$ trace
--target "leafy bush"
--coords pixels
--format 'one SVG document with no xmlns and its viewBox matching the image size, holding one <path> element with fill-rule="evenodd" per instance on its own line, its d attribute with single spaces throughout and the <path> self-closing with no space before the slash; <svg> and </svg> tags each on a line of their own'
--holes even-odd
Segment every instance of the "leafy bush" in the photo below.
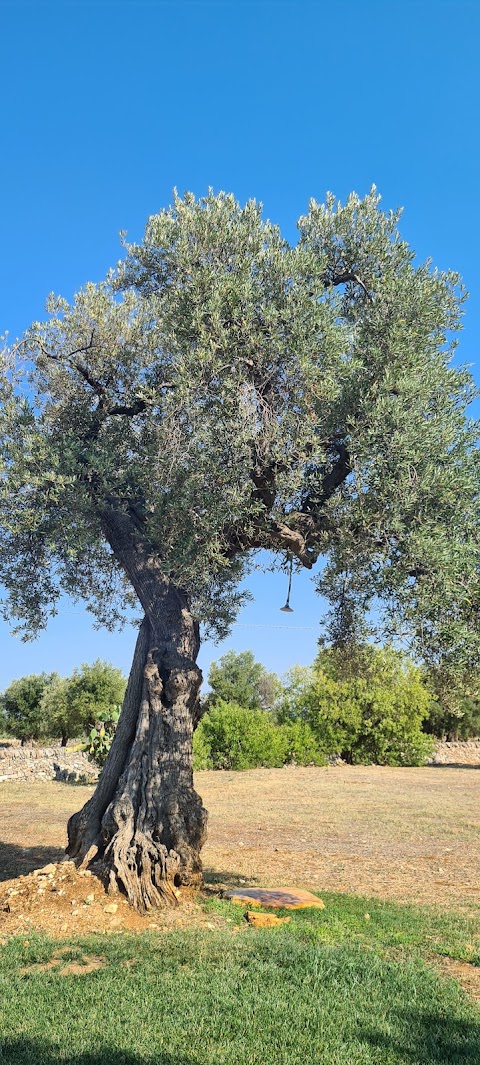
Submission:
<svg viewBox="0 0 480 1065">
<path fill-rule="evenodd" d="M 194 734 L 193 748 L 195 769 L 220 769 L 243 770 L 259 766 L 278 767 L 288 762 L 300 764 L 324 764 L 325 760 L 309 725 L 299 721 L 277 725 L 268 713 L 220 700 L 203 716 Z"/>
<path fill-rule="evenodd" d="M 209 670 L 208 679 L 211 690 L 206 697 L 205 704 L 208 708 L 216 704 L 219 700 L 249 709 L 271 709 L 280 690 L 280 681 L 276 675 L 267 671 L 263 665 L 255 660 L 252 650 L 237 652 L 230 650 L 216 662 L 212 662 Z"/>
<path fill-rule="evenodd" d="M 90 731 L 96 721 L 107 721 L 113 717 L 117 707 L 122 704 L 126 682 L 121 670 L 102 660 L 96 660 L 92 665 L 84 664 L 73 672 L 70 678 L 61 678 L 57 676 L 45 689 L 42 701 L 45 718 L 48 723 L 49 735 L 61 737 L 62 745 L 66 745 L 69 738 L 84 735 Z"/>
<path fill-rule="evenodd" d="M 242 707 L 220 699 L 204 716 L 197 727 L 195 743 L 197 751 L 203 749 L 203 760 L 207 759 L 212 769 L 228 769 L 243 770 L 261 766 L 271 767 L 280 766 L 284 763 L 286 755 L 286 738 L 266 712 Z"/>
<path fill-rule="evenodd" d="M 290 669 L 285 676 L 283 685 L 275 709 L 275 717 L 278 723 L 298 721 L 308 721 L 310 713 L 310 702 L 309 693 L 314 680 L 314 672 L 313 667 L 304 667 L 297 664 Z"/>
<path fill-rule="evenodd" d="M 440 698 L 433 702 L 427 719 L 423 726 L 425 731 L 440 739 L 466 741 L 470 739 L 480 737 L 480 696 L 474 695 L 460 698 L 454 707 L 447 706 L 445 701 Z"/>
<path fill-rule="evenodd" d="M 5 712 L 3 706 L 3 698 L 4 697 L 0 696 L 0 737 L 3 738 L 8 735 L 7 720 Z"/>
<path fill-rule="evenodd" d="M 277 715 L 280 722 L 308 725 L 323 756 L 345 754 L 354 744 L 361 722 L 361 712 L 357 702 L 347 684 L 339 682 L 328 676 L 322 669 L 302 670 L 295 666 L 287 678 L 284 697 L 280 704 Z"/>
<path fill-rule="evenodd" d="M 287 683 L 278 711 L 278 721 L 302 722 L 310 726 L 320 750 L 325 756 L 338 754 L 350 763 L 373 763 L 389 765 L 421 765 L 432 750 L 433 741 L 421 728 L 431 708 L 433 697 L 424 683 L 421 671 L 401 653 L 393 649 L 363 645 L 354 649 L 322 651 L 311 670 L 294 669 L 287 677 Z"/>
<path fill-rule="evenodd" d="M 68 678 L 63 678 L 56 673 L 25 676 L 13 682 L 0 698 L 0 730 L 4 719 L 6 731 L 23 741 L 60 737 L 65 746 L 69 738 L 86 735 L 96 722 L 113 720 L 119 706 L 123 700 L 126 682 L 121 670 L 104 661 L 98 660 L 91 665 L 84 664 Z"/>
<path fill-rule="evenodd" d="M 375 764 L 395 766 L 409 766 L 422 765 L 433 750 L 433 741 L 421 728 L 430 703 L 429 693 L 420 687 L 414 677 L 408 678 L 404 676 L 391 688 L 376 687 L 367 680 L 353 681 L 354 696 L 360 711 L 361 723 L 348 754 L 348 760 L 355 764 Z"/>
<path fill-rule="evenodd" d="M 213 768 L 211 753 L 210 741 L 207 737 L 208 730 L 203 727 L 205 723 L 205 715 L 195 730 L 193 736 L 193 765 L 195 770 L 204 770 Z"/>
<path fill-rule="evenodd" d="M 301 721 L 293 721 L 278 726 L 285 739 L 285 762 L 300 765 L 324 765 L 327 760 L 324 753 L 320 748 L 316 737 L 309 724 Z"/>
</svg>

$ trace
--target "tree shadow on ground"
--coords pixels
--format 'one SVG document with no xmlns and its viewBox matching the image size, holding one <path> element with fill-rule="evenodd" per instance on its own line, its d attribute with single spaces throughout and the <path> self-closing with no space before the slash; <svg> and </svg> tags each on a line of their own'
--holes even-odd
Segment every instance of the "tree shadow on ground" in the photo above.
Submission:
<svg viewBox="0 0 480 1065">
<path fill-rule="evenodd" d="M 182 1054 L 172 1054 L 168 1051 L 160 1050 L 152 1057 L 134 1054 L 109 1046 L 104 1046 L 95 1051 L 89 1051 L 65 1056 L 63 1050 L 24 1038 L 4 1040 L 0 1044 L 0 1065 L 198 1065 L 198 1059 Z"/>
<path fill-rule="evenodd" d="M 39 846 L 22 848 L 16 844 L 0 842 L 0 881 L 6 881 L 28 873 L 35 869 L 40 868 L 51 862 L 57 863 L 65 857 L 65 850 L 57 847 Z"/>
<path fill-rule="evenodd" d="M 445 763 L 431 764 L 431 768 L 440 769 L 457 769 L 480 770 L 480 763 L 473 763 L 452 762 L 450 763 Z"/>
<path fill-rule="evenodd" d="M 216 888 L 220 888 L 231 889 L 243 887 L 247 886 L 247 880 L 244 876 L 227 871 L 220 871 L 206 868 L 204 871 L 204 882 L 206 890 Z M 259 882 L 257 878 L 252 876 L 248 878 L 248 884 L 251 886 L 257 886 Z"/>
<path fill-rule="evenodd" d="M 392 1052 L 398 1055 L 398 1062 L 402 1065 L 417 1065 L 421 1062 L 425 1065 L 480 1065 L 480 1023 L 458 1018 L 447 1012 L 443 1014 L 403 1011 L 398 1017 L 401 1027 L 405 1032 L 404 1038 L 393 1033 L 390 1035 L 371 1028 L 362 1029 L 360 1034 L 362 1039 L 378 1049 L 380 1062 L 382 1060 L 381 1051 L 387 1051 L 390 1061 Z"/>
</svg>

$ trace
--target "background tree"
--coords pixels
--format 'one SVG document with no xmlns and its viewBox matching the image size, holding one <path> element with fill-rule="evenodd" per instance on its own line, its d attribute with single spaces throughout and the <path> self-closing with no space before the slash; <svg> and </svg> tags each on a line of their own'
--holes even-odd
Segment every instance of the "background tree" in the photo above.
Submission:
<svg viewBox="0 0 480 1065">
<path fill-rule="evenodd" d="M 69 738 L 81 736 L 90 731 L 98 719 L 111 717 L 122 704 L 125 692 L 126 682 L 121 670 L 102 660 L 96 660 L 92 665 L 84 664 L 68 678 L 57 677 L 46 687 L 42 699 L 42 706 L 45 718 L 48 722 L 49 735 L 61 737 L 62 745 L 66 745 Z"/>
<path fill-rule="evenodd" d="M 206 707 L 211 707 L 221 700 L 234 703 L 241 707 L 249 709 L 272 709 L 281 687 L 278 677 L 274 673 L 268 672 L 262 664 L 256 661 L 252 651 L 237 652 L 230 650 L 220 658 L 219 662 L 212 662 L 208 674 L 208 680 L 211 690 L 204 701 Z"/>
<path fill-rule="evenodd" d="M 45 623 L 62 591 L 84 597 L 99 621 L 113 626 L 133 597 L 144 614 L 118 729 L 95 794 L 69 824 L 69 855 L 86 864 L 97 859 L 113 887 L 120 882 L 134 906 L 145 907 L 176 899 L 175 883 L 199 883 L 207 816 L 192 784 L 192 740 L 201 676 L 197 663 L 200 621 L 210 634 L 225 635 L 241 601 L 239 582 L 262 549 L 270 550 L 279 566 L 288 558 L 310 570 L 320 555 L 328 560 L 319 585 L 333 604 L 331 629 L 336 640 L 346 639 L 375 601 L 379 628 L 417 643 L 427 661 L 441 660 L 450 672 L 470 667 L 478 647 L 478 455 L 475 432 L 465 420 L 465 407 L 475 393 L 468 373 L 450 365 L 464 297 L 457 276 L 415 265 L 413 252 L 397 233 L 398 215 L 381 213 L 375 192 L 361 200 L 353 194 L 345 204 L 311 202 L 307 215 L 299 220 L 299 241 L 292 248 L 252 201 L 242 208 L 228 195 L 176 198 L 172 207 L 149 219 L 142 244 L 128 247 L 124 265 L 102 285 L 88 285 L 72 302 L 51 298 L 47 323 L 33 325 L 20 346 L 7 355 L 0 387 L 0 578 L 7 590 L 6 615 L 21 620 L 29 636 Z"/>
<path fill-rule="evenodd" d="M 30 740 L 38 740 L 50 735 L 48 718 L 43 705 L 43 697 L 46 690 L 59 679 L 56 674 L 49 674 L 44 673 L 28 675 L 13 681 L 6 690 L 1 697 L 2 708 L 5 715 L 7 731 L 12 735 L 21 740 L 23 745 Z"/>
<path fill-rule="evenodd" d="M 424 725 L 425 731 L 440 739 L 451 741 L 459 741 L 480 738 L 480 686 L 478 674 L 472 673 L 468 678 L 468 684 L 466 688 L 460 685 L 452 690 L 450 686 L 445 685 L 441 676 L 429 673 L 425 674 L 425 682 L 432 692 L 433 697 L 430 710 Z"/>
</svg>

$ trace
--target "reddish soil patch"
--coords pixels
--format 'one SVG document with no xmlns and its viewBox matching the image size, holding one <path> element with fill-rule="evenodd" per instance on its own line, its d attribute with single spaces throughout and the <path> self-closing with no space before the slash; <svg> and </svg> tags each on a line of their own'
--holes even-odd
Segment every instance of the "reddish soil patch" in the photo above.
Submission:
<svg viewBox="0 0 480 1065">
<path fill-rule="evenodd" d="M 33 930 L 46 932 L 56 937 L 72 936 L 119 931 L 142 932 L 151 929 L 166 931 L 173 928 L 206 923 L 209 919 L 190 892 L 180 892 L 178 908 L 141 915 L 131 909 L 125 897 L 119 894 L 112 897 L 107 894 L 101 881 L 89 871 L 79 872 L 71 861 L 62 861 L 54 865 L 44 867 L 48 872 L 37 871 L 2 883 L 0 887 L 0 933 L 6 935 L 26 933 Z M 54 960 L 48 964 L 52 967 L 58 963 Z"/>
</svg>

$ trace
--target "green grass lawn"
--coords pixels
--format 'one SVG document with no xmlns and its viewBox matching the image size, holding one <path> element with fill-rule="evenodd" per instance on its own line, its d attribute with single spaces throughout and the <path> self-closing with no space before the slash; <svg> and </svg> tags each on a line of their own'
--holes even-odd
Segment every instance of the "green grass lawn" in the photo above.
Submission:
<svg viewBox="0 0 480 1065">
<path fill-rule="evenodd" d="M 218 928 L 133 936 L 118 933 L 64 944 L 57 966 L 43 972 L 35 966 L 49 962 L 60 945 L 41 937 L 17 938 L 3 944 L 0 963 L 1 1041 L 0 1062 L 12 1065 L 197 1065 L 421 1065 L 480 1065 L 480 1012 L 458 985 L 435 972 L 435 956 L 452 957 L 480 964 L 478 920 L 346 896 L 323 894 L 325 911 L 294 911 L 291 924 L 274 929 L 236 931 L 244 911 L 220 900 L 206 903 L 210 919 Z M 61 973 L 70 958 L 81 964 L 83 955 L 94 955 L 104 967 L 80 976 Z"/>
</svg>

